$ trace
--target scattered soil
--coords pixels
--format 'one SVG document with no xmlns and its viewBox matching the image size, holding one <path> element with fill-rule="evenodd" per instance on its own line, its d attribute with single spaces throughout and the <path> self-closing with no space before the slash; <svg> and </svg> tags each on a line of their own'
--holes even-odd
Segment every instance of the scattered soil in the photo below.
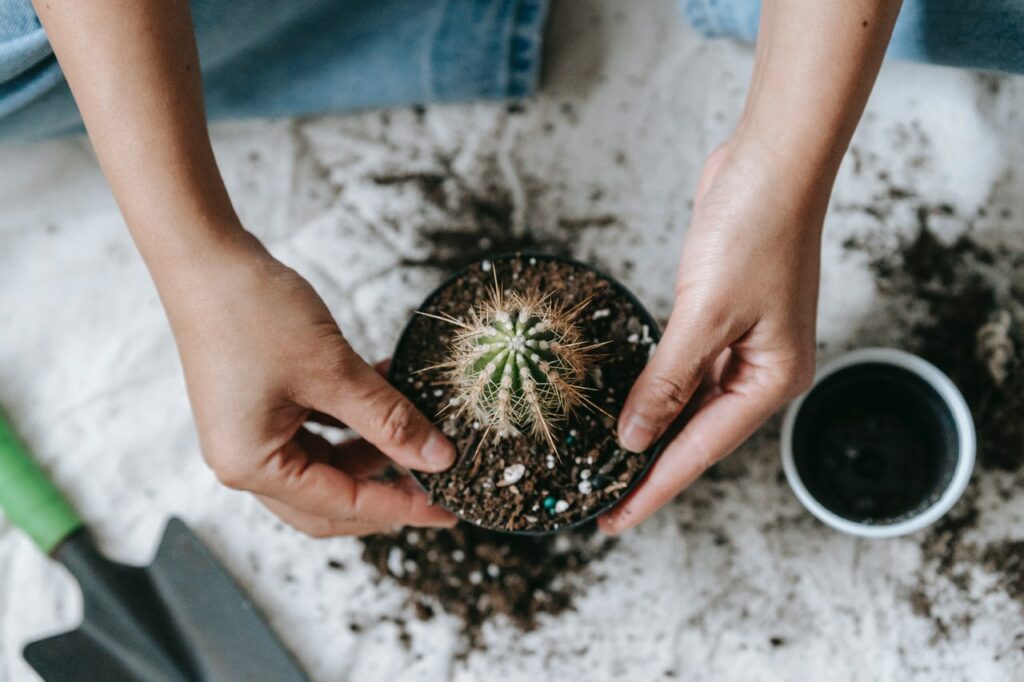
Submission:
<svg viewBox="0 0 1024 682">
<path fill-rule="evenodd" d="M 619 287 L 590 268 L 562 260 L 541 257 L 511 256 L 477 263 L 446 284 L 425 303 L 420 312 L 464 318 L 477 301 L 485 299 L 497 280 L 505 290 L 553 292 L 557 302 L 572 306 L 589 298 L 590 302 L 577 319 L 577 326 L 586 342 L 605 342 L 585 383 L 589 398 L 609 414 L 580 408 L 574 411 L 564 423 L 554 425 L 559 450 L 553 452 L 546 441 L 525 435 L 493 442 L 477 420 L 461 417 L 449 408 L 453 396 L 441 369 L 427 369 L 445 361 L 445 353 L 457 328 L 449 322 L 422 315 L 413 318 L 399 343 L 391 365 L 391 380 L 426 414 L 442 420 L 441 428 L 454 442 L 460 455 L 455 465 L 442 474 L 418 474 L 433 499 L 471 523 L 490 529 L 518 532 L 546 532 L 565 528 L 590 518 L 614 504 L 638 481 L 652 458 L 652 453 L 631 453 L 617 447 L 615 421 L 629 391 L 645 365 L 659 332 L 650 316 Z"/>
<path fill-rule="evenodd" d="M 495 533 L 464 523 L 451 530 L 430 530 L 404 529 L 394 536 L 381 535 L 364 538 L 364 560 L 376 567 L 381 575 L 395 580 L 411 590 L 410 601 L 417 616 L 425 621 L 433 618 L 437 607 L 460 618 L 469 649 L 481 646 L 481 626 L 495 615 L 502 615 L 523 630 L 533 630 L 542 614 L 556 615 L 570 609 L 574 597 L 581 588 L 600 578 L 585 569 L 588 564 L 601 558 L 613 547 L 616 541 L 601 534 L 592 526 L 550 536 L 515 536 Z"/>
<path fill-rule="evenodd" d="M 605 554 L 615 543 L 589 526 L 547 537 L 523 537 L 483 530 L 465 523 L 452 530 L 403 530 L 396 535 L 363 537 L 364 559 L 379 570 L 383 580 L 396 580 L 408 589 L 411 606 L 418 617 L 429 620 L 437 608 L 460 617 L 470 649 L 480 646 L 480 625 L 496 616 L 504 617 L 520 628 L 531 629 L 542 614 L 554 615 L 571 608 L 574 597 L 597 578 L 588 565 Z M 369 177 L 371 183 L 416 191 L 427 209 L 439 213 L 420 232 L 427 255 L 402 261 L 402 266 L 430 268 L 447 276 L 479 261 L 505 253 L 526 252 L 568 257 L 582 229 L 614 230 L 623 226 L 619 218 L 602 209 L 552 216 L 545 198 L 554 186 L 550 178 L 533 178 L 522 168 L 518 180 L 526 195 L 516 201 L 496 158 L 483 156 L 471 182 L 446 157 L 438 156 L 436 172 L 397 172 Z M 393 555 L 402 559 L 401 576 L 379 560 Z M 502 571 L 496 580 L 486 570 L 492 561 Z M 596 191 L 589 196 L 592 203 L 599 204 L 603 193 Z M 414 572 L 407 571 L 406 557 L 419 568 Z M 517 203 L 522 205 L 525 214 L 517 221 Z M 476 557 L 500 557 L 499 562 Z"/>
<path fill-rule="evenodd" d="M 1001 584 L 1009 596 L 1020 602 L 1024 603 L 1024 541 L 1020 540 L 988 546 L 983 555 L 983 566 L 988 570 L 1002 575 L 1004 579 Z"/>
<path fill-rule="evenodd" d="M 550 215 L 535 207 L 545 204 L 542 199 L 551 189 L 551 178 L 535 178 L 521 169 L 518 179 L 526 198 L 520 200 L 528 212 L 524 217 L 525 224 L 516 224 L 516 203 L 496 160 L 484 157 L 478 183 L 470 183 L 452 167 L 452 159 L 439 154 L 435 159 L 438 171 L 380 173 L 368 179 L 376 185 L 414 188 L 427 206 L 439 211 L 443 218 L 421 229 L 420 236 L 429 252 L 424 258 L 404 258 L 400 265 L 433 268 L 449 275 L 483 259 L 507 253 L 526 252 L 569 257 L 581 230 L 589 229 L 613 230 L 624 226 L 618 216 L 600 210 L 586 211 L 577 215 Z M 592 203 L 599 203 L 604 193 L 597 189 L 589 196 Z"/>
<path fill-rule="evenodd" d="M 960 389 L 972 409 L 979 436 L 979 462 L 983 467 L 1015 472 L 1024 467 L 1024 361 L 1024 253 L 1016 253 L 1006 247 L 986 247 L 965 234 L 949 245 L 942 243 L 928 227 L 929 208 L 918 210 L 920 225 L 917 237 L 903 244 L 895 254 L 875 257 L 871 266 L 887 292 L 913 296 L 927 306 L 926 318 L 912 326 L 908 341 L 910 348 L 943 369 Z"/>
<path fill-rule="evenodd" d="M 916 205 L 917 234 L 894 248 L 875 245 L 871 240 L 847 241 L 846 248 L 868 252 L 879 289 L 903 312 L 923 306 L 923 315 L 913 315 L 906 341 L 907 349 L 921 354 L 948 374 L 964 395 L 972 411 L 978 433 L 978 470 L 963 499 L 951 512 L 932 527 L 921 543 L 924 560 L 917 588 L 908 596 L 914 612 L 933 621 L 936 637 L 949 637 L 954 627 L 968 628 L 975 618 L 972 593 L 972 568 L 981 567 L 996 576 L 996 588 L 1017 601 L 1024 612 L 1024 541 L 1015 538 L 981 544 L 970 537 L 980 518 L 978 478 L 989 475 L 1014 482 L 999 489 L 1005 500 L 1018 493 L 1024 480 L 1024 261 L 1024 251 L 1002 244 L 984 245 L 970 235 L 970 224 L 985 215 L 984 207 L 975 216 L 959 216 L 951 205 Z M 953 241 L 941 241 L 929 225 L 935 218 L 965 225 L 968 231 Z M 915 201 L 912 195 L 887 198 L 877 212 L 883 223 L 901 201 Z M 1003 210 L 1002 217 L 1009 219 L 1013 214 Z"/>
</svg>

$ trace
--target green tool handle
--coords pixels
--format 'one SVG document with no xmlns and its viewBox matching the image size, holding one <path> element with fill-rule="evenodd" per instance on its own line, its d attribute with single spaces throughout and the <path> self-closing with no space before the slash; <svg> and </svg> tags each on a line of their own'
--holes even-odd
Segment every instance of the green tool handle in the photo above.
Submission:
<svg viewBox="0 0 1024 682">
<path fill-rule="evenodd" d="M 84 524 L 68 501 L 33 460 L 0 410 L 0 506 L 14 525 L 22 529 L 37 545 L 43 552 L 49 554 L 69 535 Z"/>
</svg>

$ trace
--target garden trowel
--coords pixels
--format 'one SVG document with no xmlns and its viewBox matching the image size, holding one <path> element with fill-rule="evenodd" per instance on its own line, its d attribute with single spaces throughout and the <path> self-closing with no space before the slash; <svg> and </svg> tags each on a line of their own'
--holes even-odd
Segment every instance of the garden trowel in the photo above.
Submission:
<svg viewBox="0 0 1024 682">
<path fill-rule="evenodd" d="M 0 504 L 10 521 L 27 533 L 40 549 L 62 563 L 77 580 L 83 593 L 84 617 L 79 629 L 26 645 L 24 659 L 48 682 L 175 682 L 238 681 L 309 682 L 307 677 L 269 628 L 252 603 L 195 534 L 180 519 L 170 519 L 152 564 L 145 567 L 124 566 L 104 558 L 76 512 L 30 457 L 0 411 Z"/>
</svg>

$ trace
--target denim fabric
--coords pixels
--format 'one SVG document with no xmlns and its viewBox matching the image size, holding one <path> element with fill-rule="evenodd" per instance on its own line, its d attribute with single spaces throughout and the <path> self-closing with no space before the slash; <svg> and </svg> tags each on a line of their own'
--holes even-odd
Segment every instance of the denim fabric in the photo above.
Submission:
<svg viewBox="0 0 1024 682">
<path fill-rule="evenodd" d="M 904 0 L 888 51 L 887 56 L 900 59 L 954 66 L 1019 73 L 1024 73 L 1024 0 Z M 726 37 L 751 42 L 757 37 L 761 0 L 681 0 L 684 12 L 697 31 L 707 37 Z"/>
<path fill-rule="evenodd" d="M 543 27 L 549 0 L 255 0 L 192 0 L 191 5 L 203 74 L 207 111 L 211 119 L 287 116 L 427 102 L 524 97 L 537 87 Z M 0 137 L 30 138 L 81 130 L 81 121 L 68 87 L 29 0 L 0 0 Z"/>
</svg>

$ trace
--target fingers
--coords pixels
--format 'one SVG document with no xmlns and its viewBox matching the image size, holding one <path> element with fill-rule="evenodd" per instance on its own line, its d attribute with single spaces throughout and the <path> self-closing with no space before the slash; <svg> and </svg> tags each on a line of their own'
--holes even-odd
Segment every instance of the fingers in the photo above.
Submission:
<svg viewBox="0 0 1024 682">
<path fill-rule="evenodd" d="M 340 368 L 327 387 L 313 398 L 314 405 L 347 425 L 396 462 L 411 469 L 434 472 L 446 469 L 455 461 L 455 448 L 412 403 L 393 387 L 376 371 L 366 364 L 348 349 L 348 356 L 340 364 Z"/>
<path fill-rule="evenodd" d="M 325 426 L 342 429 L 348 429 L 348 426 L 335 417 L 318 410 L 311 410 L 307 418 L 307 421 Z M 373 367 L 376 372 L 385 377 L 390 366 L 391 360 L 385 359 L 374 364 Z"/>
<path fill-rule="evenodd" d="M 454 524 L 456 518 L 445 510 L 429 504 L 426 494 L 421 490 L 414 490 L 379 481 L 359 479 L 321 459 L 308 455 L 296 438 L 262 461 L 256 469 L 237 480 L 221 476 L 223 481 L 231 487 L 247 490 L 261 496 L 273 499 L 297 510 L 336 523 L 395 526 L 399 525 L 448 527 Z"/>
<path fill-rule="evenodd" d="M 728 339 L 721 324 L 695 321 L 694 316 L 676 313 L 670 318 L 664 336 L 651 360 L 633 386 L 621 413 L 619 423 L 619 444 L 628 451 L 641 452 L 650 447 L 679 415 L 701 382 L 713 360 L 727 344 Z"/>
<path fill-rule="evenodd" d="M 345 472 L 355 478 L 372 478 L 380 475 L 393 466 L 392 461 L 364 439 L 358 438 L 336 445 L 332 444 L 324 438 L 305 429 L 300 429 L 295 438 L 310 458 L 326 463 Z"/>
<path fill-rule="evenodd" d="M 713 395 L 691 418 L 654 464 L 642 483 L 614 509 L 598 520 L 602 531 L 610 533 L 622 532 L 640 523 L 690 484 L 712 465 L 733 451 L 755 431 L 788 397 L 787 383 L 765 379 L 745 382 L 742 386 Z"/>
<path fill-rule="evenodd" d="M 361 536 L 390 531 L 391 527 L 384 525 L 378 525 L 353 522 L 339 522 L 302 512 L 269 497 L 257 495 L 257 499 L 270 511 L 291 527 L 311 537 L 319 539 L 338 536 Z"/>
</svg>

